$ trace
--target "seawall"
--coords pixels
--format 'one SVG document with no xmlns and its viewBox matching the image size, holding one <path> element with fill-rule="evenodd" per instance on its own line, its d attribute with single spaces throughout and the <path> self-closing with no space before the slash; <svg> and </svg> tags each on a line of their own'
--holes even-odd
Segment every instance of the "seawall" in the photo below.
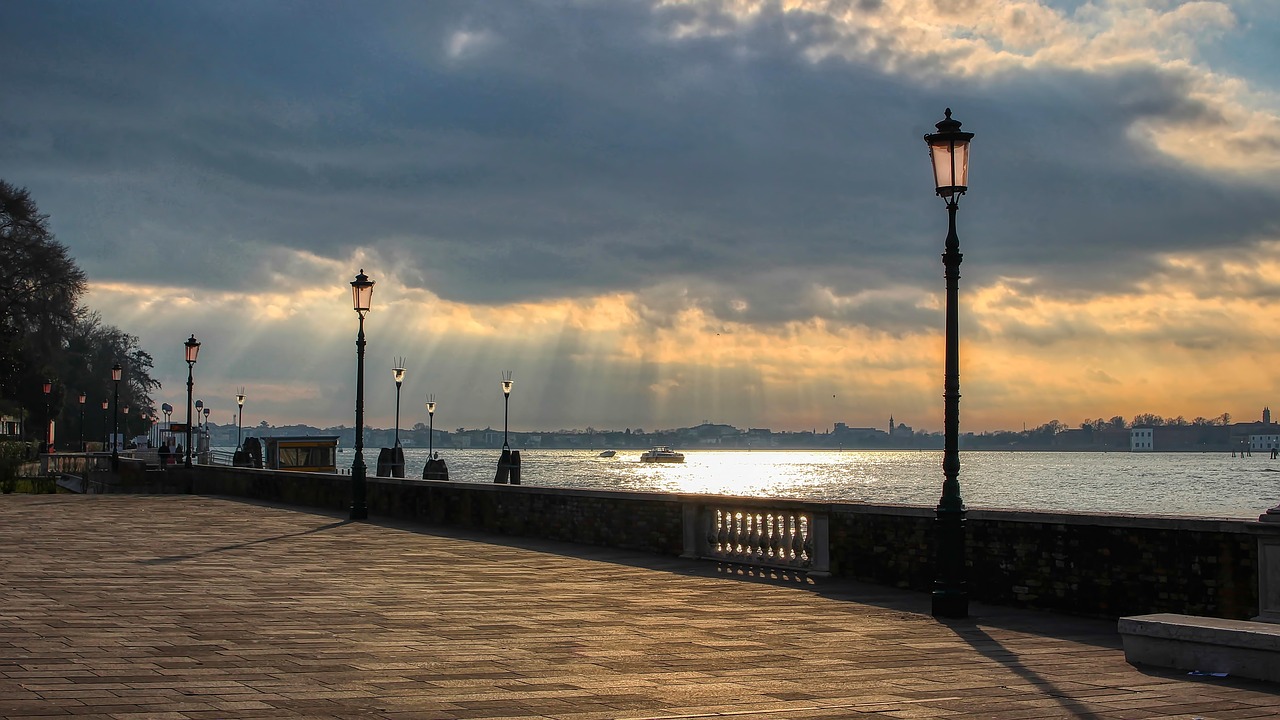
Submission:
<svg viewBox="0 0 1280 720">
<path fill-rule="evenodd" d="M 801 568 L 896 587 L 928 592 L 933 584 L 934 509 L 930 508 L 681 494 L 622 492 L 456 482 L 368 478 L 369 515 L 490 532 L 639 550 L 669 555 L 695 555 L 729 562 Z M 987 602 L 1103 617 L 1167 612 L 1246 620 L 1258 615 L 1258 525 L 1251 521 L 1017 511 L 969 510 L 966 557 L 971 598 Z M 190 481 L 195 493 L 232 496 L 340 511 L 350 507 L 351 479 L 349 475 L 282 472 L 213 466 L 168 471 L 180 485 Z"/>
</svg>

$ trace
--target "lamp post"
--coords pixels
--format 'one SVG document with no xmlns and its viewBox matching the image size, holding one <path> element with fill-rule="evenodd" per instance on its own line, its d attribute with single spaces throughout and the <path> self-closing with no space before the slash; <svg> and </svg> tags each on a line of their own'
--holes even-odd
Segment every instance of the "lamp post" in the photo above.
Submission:
<svg viewBox="0 0 1280 720">
<path fill-rule="evenodd" d="M 101 404 L 103 412 L 103 435 L 104 441 L 102 447 L 104 451 L 107 446 L 108 431 L 107 416 L 107 412 L 110 402 L 104 399 Z"/>
<path fill-rule="evenodd" d="M 87 396 L 83 391 L 78 394 L 78 400 L 80 408 L 80 437 L 81 453 L 85 452 L 86 447 L 84 437 L 84 415 Z"/>
<path fill-rule="evenodd" d="M 936 124 L 937 132 L 925 136 L 931 158 L 937 195 L 945 201 L 949 219 L 949 229 L 942 255 L 946 289 L 944 396 L 944 481 L 940 501 L 936 509 L 936 563 L 934 588 L 932 594 L 932 614 L 936 617 L 963 618 L 968 616 L 968 594 L 965 565 L 965 507 L 961 496 L 958 478 L 960 464 L 958 450 L 959 402 L 958 297 L 959 267 L 962 261 L 956 229 L 957 199 L 967 191 L 969 145 L 974 133 L 960 131 L 961 123 L 952 119 L 949 107 L 944 119 Z"/>
<path fill-rule="evenodd" d="M 197 429 L 200 427 L 202 413 L 204 405 L 203 400 L 199 399 L 194 401 L 195 414 L 195 418 Z"/>
<path fill-rule="evenodd" d="M 193 367 L 197 360 L 199 349 L 201 344 L 193 335 L 184 343 L 185 351 L 185 359 L 189 369 L 187 384 L 187 400 L 186 443 L 184 461 L 184 467 L 192 468 L 192 449 L 191 444 L 192 434 L 193 384 Z"/>
<path fill-rule="evenodd" d="M 119 433 L 119 384 L 122 377 L 122 369 L 118 362 L 111 368 L 111 374 L 114 385 L 113 407 L 113 429 L 110 441 L 112 449 L 112 467 L 113 471 L 118 471 L 118 444 L 115 440 Z"/>
<path fill-rule="evenodd" d="M 243 408 L 245 397 L 244 390 L 243 388 L 236 394 L 236 399 L 238 408 L 237 415 L 237 450 L 241 450 L 241 435 Z"/>
<path fill-rule="evenodd" d="M 355 456 L 352 467 L 352 502 L 349 519 L 356 520 L 366 519 L 368 515 L 366 495 L 366 468 L 363 457 L 363 386 L 365 345 L 364 323 L 365 313 L 369 312 L 374 284 L 361 270 L 351 283 L 353 303 L 353 307 L 359 318 L 359 330 L 356 343 L 357 351 L 356 415 L 355 442 Z"/>
<path fill-rule="evenodd" d="M 46 402 L 45 425 L 46 432 L 45 433 L 43 453 L 49 453 L 52 449 L 52 436 L 51 432 L 52 426 L 52 419 L 50 403 L 52 387 L 52 380 L 45 380 L 42 385 L 42 389 Z"/>
<path fill-rule="evenodd" d="M 502 388 L 504 396 L 504 439 L 503 448 L 509 450 L 508 439 L 509 398 L 513 384 L 512 377 L 512 371 L 502 371 Z"/>
<path fill-rule="evenodd" d="M 429 415 L 429 449 L 428 458 L 433 457 L 433 418 L 436 406 L 433 393 L 425 404 Z"/>
<path fill-rule="evenodd" d="M 124 421 L 125 431 L 125 435 L 128 436 L 129 434 L 129 423 L 128 419 L 130 406 L 126 404 L 123 408 Z"/>
<path fill-rule="evenodd" d="M 392 370 L 397 390 L 396 397 L 395 430 L 395 447 L 400 447 L 399 432 L 400 403 L 402 382 L 406 371 L 404 358 L 397 358 L 396 363 Z"/>
</svg>

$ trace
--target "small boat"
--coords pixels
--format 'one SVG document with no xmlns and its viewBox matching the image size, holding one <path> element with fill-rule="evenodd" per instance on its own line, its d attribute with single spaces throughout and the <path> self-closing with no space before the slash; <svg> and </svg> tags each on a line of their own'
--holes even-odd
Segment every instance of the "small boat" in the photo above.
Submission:
<svg viewBox="0 0 1280 720">
<path fill-rule="evenodd" d="M 607 449 L 599 453 L 596 457 L 605 458 L 610 458 L 616 456 L 616 451 L 611 449 Z"/>
<path fill-rule="evenodd" d="M 656 446 L 640 456 L 641 462 L 658 463 L 680 463 L 684 462 L 684 455 L 671 449 L 669 446 Z"/>
</svg>

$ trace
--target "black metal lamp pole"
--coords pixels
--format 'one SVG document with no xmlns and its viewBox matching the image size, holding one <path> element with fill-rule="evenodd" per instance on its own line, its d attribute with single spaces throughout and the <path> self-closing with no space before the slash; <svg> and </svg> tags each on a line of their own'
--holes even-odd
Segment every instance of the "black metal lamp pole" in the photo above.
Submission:
<svg viewBox="0 0 1280 720">
<path fill-rule="evenodd" d="M 184 467 L 192 468 L 192 448 L 191 444 L 192 438 L 193 382 L 193 367 L 197 360 L 199 350 L 201 343 L 192 335 L 184 342 L 185 352 L 185 360 L 188 364 L 187 397 L 186 436 L 186 444 L 184 458 Z"/>
<path fill-rule="evenodd" d="M 113 410 L 113 429 L 110 441 L 112 449 L 112 471 L 118 471 L 118 443 L 116 439 L 119 433 L 119 384 L 122 377 L 122 368 L 117 362 L 111 370 L 112 378 L 114 385 Z"/>
<path fill-rule="evenodd" d="M 400 447 L 399 432 L 401 389 L 406 370 L 404 366 L 405 362 L 404 358 L 398 358 L 395 367 L 393 367 L 393 376 L 395 380 L 397 390 L 396 395 L 395 430 L 395 447 Z"/>
<path fill-rule="evenodd" d="M 237 419 L 237 450 L 241 450 L 241 435 L 243 408 L 245 397 L 244 390 L 242 389 L 236 396 L 238 408 Z"/>
<path fill-rule="evenodd" d="M 86 393 L 80 392 L 78 396 L 78 400 L 80 407 L 80 437 L 81 453 L 85 452 L 86 447 L 84 437 L 84 419 L 85 405 L 87 398 Z"/>
<path fill-rule="evenodd" d="M 356 416 L 355 441 L 355 456 L 352 467 L 352 502 L 350 510 L 350 519 L 355 520 L 367 519 L 368 514 L 366 492 L 366 467 L 363 457 L 363 438 L 364 400 L 363 395 L 365 342 L 364 323 L 365 314 L 369 311 L 374 284 L 361 270 L 351 283 L 353 298 L 353 306 L 359 317 L 359 330 L 356 344 L 357 350 Z"/>
<path fill-rule="evenodd" d="M 104 440 L 103 445 L 103 451 L 107 447 L 108 429 L 107 416 L 107 412 L 109 405 L 109 401 L 103 400 L 101 404 L 103 412 L 103 436 Z"/>
<path fill-rule="evenodd" d="M 52 450 L 52 420 L 50 400 L 51 399 L 52 383 L 51 379 L 43 382 L 42 389 L 46 400 L 45 429 L 44 445 L 43 452 L 49 454 Z"/>
<path fill-rule="evenodd" d="M 434 395 L 431 395 L 426 403 L 426 407 L 429 415 L 429 452 L 428 457 L 429 459 L 433 457 L 433 441 L 434 437 L 433 432 L 433 419 L 436 403 L 434 400 Z"/>
<path fill-rule="evenodd" d="M 936 577 L 932 594 L 932 614 L 936 617 L 963 618 L 968 616 L 968 593 L 965 564 L 965 510 L 958 479 L 960 465 L 958 449 L 959 404 L 958 291 L 959 267 L 962 260 L 955 222 L 959 198 L 967 189 L 969 143 L 974 134 L 960 131 L 961 123 L 952 119 L 949 107 L 944 119 L 936 124 L 938 132 L 924 136 L 930 150 L 936 185 L 936 192 L 946 203 L 949 219 L 949 230 L 942 255 L 946 285 L 944 412 L 944 481 L 940 501 L 936 509 Z"/>
<path fill-rule="evenodd" d="M 502 387 L 504 395 L 504 438 L 503 449 L 509 449 L 508 440 L 509 399 L 513 383 L 512 378 L 512 371 L 503 371 Z"/>
</svg>

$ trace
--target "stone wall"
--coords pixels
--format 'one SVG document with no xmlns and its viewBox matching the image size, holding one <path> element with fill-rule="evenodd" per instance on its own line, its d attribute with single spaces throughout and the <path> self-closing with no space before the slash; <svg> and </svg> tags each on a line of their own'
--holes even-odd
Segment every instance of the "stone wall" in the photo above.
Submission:
<svg viewBox="0 0 1280 720">
<path fill-rule="evenodd" d="M 1245 620 L 1258 614 L 1256 522 L 1014 511 L 970 510 L 966 526 L 970 594 L 974 600 L 1106 617 L 1168 612 Z M 600 491 L 474 483 L 369 478 L 368 501 L 370 517 L 385 517 L 492 532 L 677 555 L 684 551 L 683 508 L 688 505 L 724 504 L 724 497 Z M 741 498 L 733 503 L 828 515 L 830 574 L 924 592 L 933 584 L 934 513 L 932 508 Z M 340 511 L 350 508 L 350 476 L 199 466 L 190 471 L 196 493 L 237 496 Z"/>
</svg>

